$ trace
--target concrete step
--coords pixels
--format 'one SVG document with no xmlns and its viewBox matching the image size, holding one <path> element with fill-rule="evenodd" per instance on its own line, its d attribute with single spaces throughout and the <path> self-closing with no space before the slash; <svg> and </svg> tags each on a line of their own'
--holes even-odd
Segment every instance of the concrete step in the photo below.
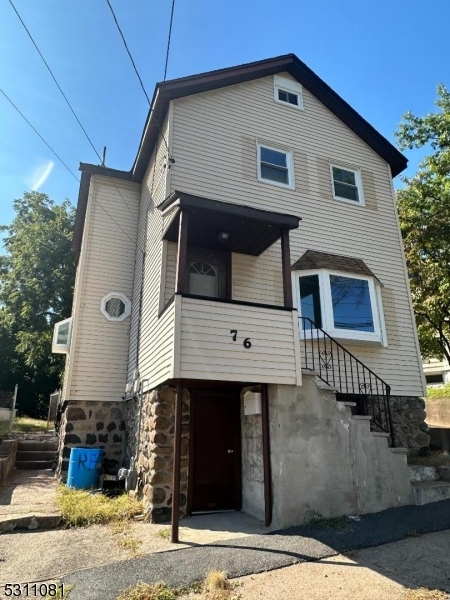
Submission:
<svg viewBox="0 0 450 600">
<path fill-rule="evenodd" d="M 26 452 L 31 451 L 50 451 L 57 452 L 58 448 L 58 442 L 51 442 L 29 441 L 18 441 L 18 451 L 22 451 Z"/>
<path fill-rule="evenodd" d="M 418 465 L 409 465 L 409 477 L 411 482 L 430 481 L 436 481 L 440 480 L 440 475 L 437 467 L 432 466 Z"/>
<path fill-rule="evenodd" d="M 15 466 L 16 470 L 40 470 L 51 469 L 53 465 L 53 460 L 33 461 L 26 460 L 24 461 L 16 461 Z"/>
<path fill-rule="evenodd" d="M 450 499 L 450 483 L 443 481 L 416 481 L 411 484 L 414 490 L 415 502 L 416 505 L 422 505 L 448 499 Z"/>
<path fill-rule="evenodd" d="M 53 450 L 51 451 L 18 451 L 16 457 L 16 461 L 30 461 L 34 462 L 39 461 L 50 461 L 54 460 L 56 456 L 56 452 Z"/>
</svg>

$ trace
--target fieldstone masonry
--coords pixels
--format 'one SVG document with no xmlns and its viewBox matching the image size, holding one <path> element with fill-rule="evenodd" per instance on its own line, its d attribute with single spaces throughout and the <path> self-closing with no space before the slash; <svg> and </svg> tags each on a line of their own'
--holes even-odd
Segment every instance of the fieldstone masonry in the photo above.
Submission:
<svg viewBox="0 0 450 600">
<path fill-rule="evenodd" d="M 140 449 L 137 467 L 138 473 L 138 483 L 137 494 L 143 496 L 151 522 L 158 523 L 170 521 L 172 500 L 172 479 L 173 457 L 175 414 L 175 390 L 167 386 L 163 386 L 146 394 L 143 399 L 141 422 Z M 188 390 L 184 390 L 182 410 L 181 471 L 180 502 L 180 516 L 186 515 L 188 470 L 189 441 L 190 397 Z M 124 463 L 128 466 L 134 453 L 137 439 L 138 417 L 138 402 L 133 399 L 128 402 L 127 415 L 128 431 Z"/>
<path fill-rule="evenodd" d="M 68 405 L 62 416 L 60 434 L 57 476 L 65 482 L 69 463 L 70 451 L 72 447 L 96 447 L 104 449 L 103 466 L 104 473 L 116 474 L 122 463 L 127 427 L 125 419 L 126 418 L 125 403 L 121 402 L 106 402 L 69 400 Z"/>
<path fill-rule="evenodd" d="M 426 416 L 425 407 L 425 401 L 419 397 L 391 396 L 392 417 L 397 446 L 407 448 L 413 453 L 427 453 L 430 442 L 429 428 L 425 421 Z"/>
</svg>

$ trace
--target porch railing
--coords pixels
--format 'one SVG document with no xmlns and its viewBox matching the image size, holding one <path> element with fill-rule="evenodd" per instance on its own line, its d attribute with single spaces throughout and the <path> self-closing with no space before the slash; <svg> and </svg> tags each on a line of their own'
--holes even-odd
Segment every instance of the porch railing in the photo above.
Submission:
<svg viewBox="0 0 450 600">
<path fill-rule="evenodd" d="M 389 434 L 391 446 L 395 448 L 395 440 L 390 402 L 390 386 L 336 340 L 307 317 L 300 317 L 300 329 L 302 349 L 302 368 L 308 370 L 316 372 L 319 378 L 327 384 L 334 387 L 338 390 L 338 397 L 347 401 L 355 402 L 359 414 L 367 415 L 372 417 L 371 423 L 373 428 L 378 431 Z"/>
</svg>

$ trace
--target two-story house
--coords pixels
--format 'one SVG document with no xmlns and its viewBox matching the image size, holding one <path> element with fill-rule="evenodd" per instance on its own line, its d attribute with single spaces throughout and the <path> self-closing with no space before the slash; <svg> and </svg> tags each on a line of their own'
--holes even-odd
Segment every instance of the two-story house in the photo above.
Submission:
<svg viewBox="0 0 450 600">
<path fill-rule="evenodd" d="M 301 523 L 311 510 L 326 517 L 379 510 L 413 502 L 406 464 L 406 451 L 428 445 L 423 407 L 424 383 L 392 182 L 408 162 L 393 146 L 293 54 L 157 84 L 133 169 L 125 172 L 83 163 L 74 239 L 78 267 L 72 316 L 55 328 L 55 351 L 68 352 L 63 397 L 68 402 L 62 424 L 60 472 L 65 473 L 71 446 L 99 446 L 105 449 L 105 467 L 115 472 L 123 466 L 131 470 L 127 483 L 145 496 L 153 521 L 171 518 L 176 532 L 178 517 L 201 511 L 241 509 L 278 527 Z"/>
</svg>

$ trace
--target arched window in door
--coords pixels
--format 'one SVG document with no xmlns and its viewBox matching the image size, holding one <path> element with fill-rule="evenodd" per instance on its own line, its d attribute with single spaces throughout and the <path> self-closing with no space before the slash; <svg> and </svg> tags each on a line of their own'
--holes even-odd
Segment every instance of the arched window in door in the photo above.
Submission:
<svg viewBox="0 0 450 600">
<path fill-rule="evenodd" d="M 217 270 L 210 264 L 208 262 L 196 260 L 189 264 L 189 291 L 191 294 L 210 297 L 219 297 L 219 278 Z"/>
</svg>

